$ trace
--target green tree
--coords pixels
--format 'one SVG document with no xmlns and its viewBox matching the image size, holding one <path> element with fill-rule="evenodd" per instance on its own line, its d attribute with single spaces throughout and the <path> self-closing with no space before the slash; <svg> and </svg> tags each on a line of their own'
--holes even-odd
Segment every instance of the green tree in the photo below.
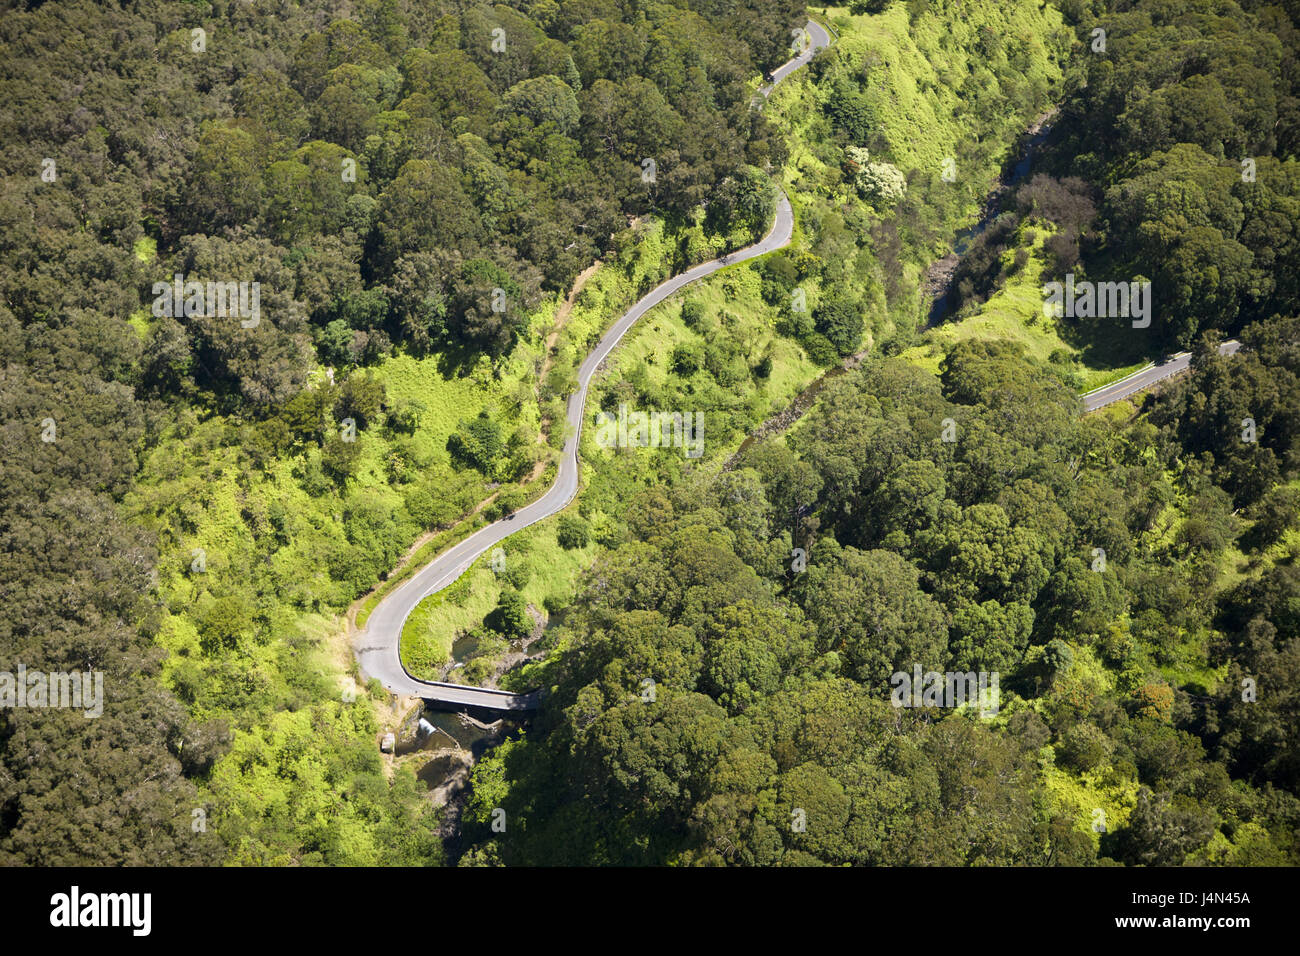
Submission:
<svg viewBox="0 0 1300 956">
<path fill-rule="evenodd" d="M 496 606 L 486 619 L 486 625 L 509 639 L 514 639 L 528 635 L 532 628 L 532 619 L 528 613 L 526 600 L 521 593 L 511 587 L 501 592 Z"/>
<path fill-rule="evenodd" d="M 589 542 L 590 528 L 587 522 L 575 515 L 564 515 L 558 520 L 556 534 L 557 540 L 561 547 L 567 550 L 586 547 Z"/>
</svg>

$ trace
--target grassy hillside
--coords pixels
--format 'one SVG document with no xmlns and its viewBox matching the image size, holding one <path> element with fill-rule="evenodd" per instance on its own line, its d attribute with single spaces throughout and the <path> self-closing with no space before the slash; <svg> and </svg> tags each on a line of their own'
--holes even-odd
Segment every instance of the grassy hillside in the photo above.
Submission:
<svg viewBox="0 0 1300 956">
<path fill-rule="evenodd" d="M 1146 364 L 1114 350 L 1086 349 L 1067 340 L 1070 331 L 1056 318 L 1044 315 L 1042 286 L 1047 259 L 1042 245 L 1051 233 L 1050 224 L 1024 222 L 1017 228 L 1015 238 L 1000 255 L 1002 268 L 1008 275 L 987 300 L 925 332 L 921 343 L 904 351 L 901 355 L 936 374 L 945 351 L 955 342 L 976 339 L 1005 339 L 1022 345 L 1026 359 L 1056 368 L 1076 391 L 1085 392 L 1115 381 Z"/>
<path fill-rule="evenodd" d="M 926 268 L 950 249 L 954 236 L 978 217 L 981 203 L 1015 149 L 1019 135 L 1055 101 L 1072 38 L 1055 7 L 1023 0 L 997 5 L 968 5 L 944 2 L 894 3 L 878 15 L 852 15 L 843 7 L 826 7 L 826 16 L 840 34 L 835 46 L 814 61 L 811 80 L 776 91 L 773 108 L 792 132 L 785 180 L 804 222 L 804 248 L 825 262 L 823 279 L 860 299 L 878 339 L 907 336 L 921 315 L 920 284 Z M 906 179 L 906 193 L 896 201 L 863 198 L 848 167 L 850 146 L 868 151 L 870 161 L 891 165 Z M 845 229 L 858 249 L 837 237 Z"/>
</svg>

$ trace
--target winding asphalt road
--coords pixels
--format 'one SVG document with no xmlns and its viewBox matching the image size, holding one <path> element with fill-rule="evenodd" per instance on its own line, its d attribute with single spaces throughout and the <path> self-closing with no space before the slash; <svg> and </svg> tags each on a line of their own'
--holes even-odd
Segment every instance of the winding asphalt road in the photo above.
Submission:
<svg viewBox="0 0 1300 956">
<path fill-rule="evenodd" d="M 383 597 L 354 639 L 354 652 L 364 676 L 378 678 L 385 688 L 399 695 L 416 696 L 435 703 L 497 711 L 528 711 L 536 708 L 540 691 L 518 694 L 500 690 L 416 679 L 405 670 L 399 657 L 400 637 L 404 622 L 421 600 L 455 582 L 477 559 L 511 535 L 564 509 L 577 494 L 579 483 L 578 448 L 587 393 L 592 378 L 628 330 L 649 310 L 685 287 L 725 267 L 763 255 L 786 246 L 792 238 L 794 222 L 790 201 L 780 187 L 774 223 L 767 235 L 756 244 L 695 267 L 662 283 L 640 300 L 614 324 L 584 361 L 578 375 L 578 390 L 568 399 L 567 418 L 572 433 L 564 446 L 555 482 L 541 498 L 507 517 L 485 527 L 436 557 L 408 580 Z M 801 53 L 773 72 L 773 82 L 760 90 L 765 98 L 783 80 L 831 42 L 825 29 L 811 20 L 805 26 L 810 41 Z"/>
<path fill-rule="evenodd" d="M 1189 368 L 1192 352 L 1182 352 L 1131 374 L 1115 382 L 1081 396 L 1085 412 L 1090 412 L 1149 388 L 1155 383 Z M 1220 343 L 1219 353 L 1223 355 L 1233 355 L 1240 349 L 1240 343 L 1236 339 Z"/>
</svg>

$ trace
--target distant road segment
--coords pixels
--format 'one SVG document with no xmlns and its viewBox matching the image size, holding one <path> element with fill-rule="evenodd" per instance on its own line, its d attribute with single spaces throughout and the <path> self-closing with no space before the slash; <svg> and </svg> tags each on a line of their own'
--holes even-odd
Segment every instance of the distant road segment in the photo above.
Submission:
<svg viewBox="0 0 1300 956">
<path fill-rule="evenodd" d="M 1090 412 L 1149 388 L 1156 383 L 1189 368 L 1192 352 L 1182 352 L 1128 375 L 1124 378 L 1081 396 L 1085 412 Z M 1240 341 L 1230 340 L 1219 345 L 1219 354 L 1234 355 L 1240 348 Z"/>
</svg>

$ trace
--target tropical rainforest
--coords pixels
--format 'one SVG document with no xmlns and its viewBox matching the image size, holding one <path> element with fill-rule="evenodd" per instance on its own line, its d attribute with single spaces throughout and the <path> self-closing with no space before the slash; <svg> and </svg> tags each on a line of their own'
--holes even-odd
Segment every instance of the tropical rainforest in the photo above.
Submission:
<svg viewBox="0 0 1300 956">
<path fill-rule="evenodd" d="M 1295 0 L 867 0 L 812 10 L 785 0 L 118 0 L 0 0 L 0 170 L 0 594 L 0 670 L 103 671 L 104 716 L 50 708 L 0 709 L 0 864 L 327 865 L 1287 865 L 1300 862 L 1300 12 Z M 643 317 L 591 389 L 587 410 L 690 409 L 706 422 L 702 457 L 674 448 L 604 448 L 582 430 L 583 489 L 569 510 L 520 534 L 507 573 L 480 566 L 423 604 L 402 635 L 403 662 L 418 677 L 445 674 L 454 636 L 475 637 L 471 679 L 545 692 L 538 712 L 477 760 L 453 815 L 432 799 L 413 756 L 380 753 L 403 705 L 357 671 L 348 641 L 381 593 L 430 556 L 541 494 L 554 476 L 578 366 L 606 328 L 662 279 L 756 241 L 772 223 L 780 185 L 794 206 L 795 237 L 787 248 L 719 272 Z M 1041 286 L 1065 278 L 1153 283 L 1154 322 L 1045 314 Z M 914 669 L 1000 674 L 997 712 L 892 706 L 891 675 Z M 258 320 L 155 307 L 158 286 L 183 281 L 259 284 Z M 1192 351 L 1189 374 L 1085 416 L 1078 396 L 1180 348 Z M 834 39 L 758 109 L 763 75 L 788 60 L 811 13 Z M 538 655 L 506 668 L 507 647 L 536 626 Z M 938 274 L 951 307 L 930 315 Z"/>
</svg>

